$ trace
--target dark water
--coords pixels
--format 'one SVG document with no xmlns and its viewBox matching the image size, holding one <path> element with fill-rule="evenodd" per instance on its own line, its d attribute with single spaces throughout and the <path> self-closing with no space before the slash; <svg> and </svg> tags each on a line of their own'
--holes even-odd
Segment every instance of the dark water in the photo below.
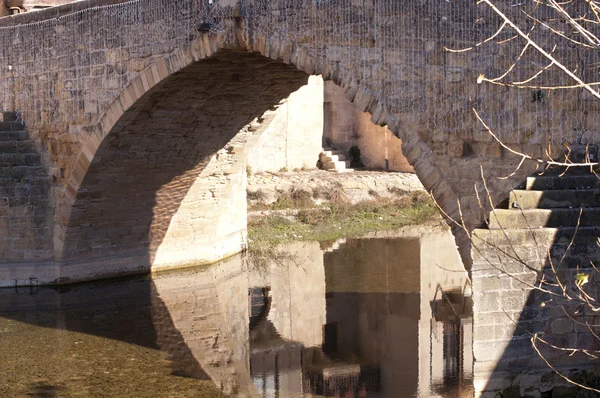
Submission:
<svg viewBox="0 0 600 398">
<path fill-rule="evenodd" d="M 287 250 L 295 256 L 294 262 L 255 266 L 242 255 L 207 268 L 158 275 L 151 278 L 134 278 L 76 285 L 58 289 L 38 288 L 0 289 L 0 397 L 212 397 L 228 395 L 244 397 L 472 397 L 471 313 L 470 290 L 450 233 L 442 229 L 423 231 L 404 232 L 393 238 L 353 239 L 341 244 L 306 243 L 290 246 Z"/>
</svg>

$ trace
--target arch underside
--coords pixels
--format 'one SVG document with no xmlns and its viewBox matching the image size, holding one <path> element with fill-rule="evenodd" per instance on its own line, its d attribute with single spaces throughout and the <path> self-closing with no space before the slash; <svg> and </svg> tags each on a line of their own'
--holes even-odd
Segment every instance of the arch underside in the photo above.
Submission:
<svg viewBox="0 0 600 398">
<path fill-rule="evenodd" d="M 245 192 L 245 169 L 239 169 L 234 173 L 227 169 L 233 163 L 227 156 L 237 150 L 234 137 L 245 125 L 306 83 L 308 76 L 292 66 L 243 51 L 225 50 L 208 59 L 197 62 L 168 77 L 151 89 L 123 114 L 99 146 L 76 196 L 66 233 L 61 261 L 76 263 L 83 259 L 112 258 L 109 262 L 132 261 L 137 263 L 125 265 L 131 269 L 148 269 L 158 261 L 169 261 L 168 257 L 188 249 L 206 246 L 214 250 L 218 239 L 227 239 L 227 235 L 245 233 L 246 223 Z M 224 188 L 235 183 L 243 202 L 231 198 L 237 194 Z M 189 258 L 184 261 L 208 262 L 200 258 Z M 233 254 L 241 249 L 238 244 L 234 251 L 220 256 Z M 170 255 L 160 255 L 161 250 Z"/>
</svg>

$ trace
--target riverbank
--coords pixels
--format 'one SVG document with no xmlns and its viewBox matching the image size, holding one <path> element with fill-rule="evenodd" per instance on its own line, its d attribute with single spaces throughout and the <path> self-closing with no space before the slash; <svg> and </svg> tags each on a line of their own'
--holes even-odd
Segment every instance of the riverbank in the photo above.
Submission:
<svg viewBox="0 0 600 398">
<path fill-rule="evenodd" d="M 283 194 L 304 191 L 304 197 L 310 198 L 314 203 L 319 204 L 328 202 L 338 194 L 343 194 L 343 198 L 346 202 L 354 204 L 379 198 L 393 198 L 407 192 L 426 192 L 415 174 L 409 173 L 374 171 L 357 171 L 350 173 L 335 173 L 317 169 L 309 170 L 285 171 L 277 173 L 264 173 L 249 175 L 247 183 L 248 203 L 251 211 L 261 209 L 261 205 L 269 205 L 275 203 Z"/>
<path fill-rule="evenodd" d="M 372 232 L 390 230 L 409 225 L 419 225 L 439 219 L 439 213 L 433 201 L 413 174 L 401 173 L 364 172 L 353 176 L 317 171 L 307 171 L 299 173 L 281 173 L 276 175 L 256 176 L 249 177 L 248 192 L 249 203 L 248 224 L 249 250 L 253 259 L 260 262 L 269 257 L 278 257 L 278 252 L 276 248 L 281 245 L 297 241 L 334 241 L 341 238 L 356 237 Z"/>
</svg>

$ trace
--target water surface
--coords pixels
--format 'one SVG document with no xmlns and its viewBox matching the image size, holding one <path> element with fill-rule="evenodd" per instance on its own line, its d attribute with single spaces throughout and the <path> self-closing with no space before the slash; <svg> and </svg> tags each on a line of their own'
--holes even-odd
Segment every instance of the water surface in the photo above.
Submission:
<svg viewBox="0 0 600 398">
<path fill-rule="evenodd" d="M 470 289 L 450 232 L 441 228 L 406 228 L 401 231 L 341 242 L 294 244 L 287 248 L 295 260 L 256 266 L 242 255 L 206 268 L 162 274 L 149 278 L 130 278 L 69 286 L 58 288 L 0 289 L 0 396 L 69 397 L 216 397 L 230 395 L 244 397 L 472 397 L 471 312 Z"/>
</svg>

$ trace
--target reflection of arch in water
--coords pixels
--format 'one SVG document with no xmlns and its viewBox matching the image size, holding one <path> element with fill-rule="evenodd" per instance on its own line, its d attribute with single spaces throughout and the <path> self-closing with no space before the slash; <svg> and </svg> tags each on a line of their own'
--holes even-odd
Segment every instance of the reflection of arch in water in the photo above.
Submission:
<svg viewBox="0 0 600 398">
<path fill-rule="evenodd" d="M 381 392 L 381 381 L 380 368 L 374 367 L 355 365 L 344 365 L 342 366 L 331 366 L 324 369 L 306 371 L 303 380 L 303 385 L 306 391 L 315 394 L 327 396 L 346 396 L 345 394 L 351 393 L 353 397 L 367 397 L 367 394 Z"/>
<path fill-rule="evenodd" d="M 173 375 L 212 381 L 226 393 L 236 393 L 240 396 L 255 396 L 249 376 L 247 277 L 243 271 L 241 259 L 237 256 L 208 269 L 189 271 L 184 274 L 161 274 L 152 279 L 138 278 L 100 281 L 87 284 L 69 285 L 57 288 L 20 289 L 16 292 L 11 289 L 0 289 L 0 316 L 51 329 L 61 329 L 105 338 L 109 344 L 113 340 L 164 352 Z M 55 360 L 59 362 L 64 354 L 64 342 L 60 338 L 50 337 L 47 343 L 60 354 Z M 23 346 L 22 351 L 26 361 L 36 359 L 36 355 Z M 10 381 L 11 375 L 0 372 L 0 386 Z M 0 361 L 12 363 L 14 357 L 7 358 L 4 350 L 0 350 Z M 138 384 L 165 380 L 149 374 L 150 381 L 136 380 Z M 69 375 L 70 369 L 66 368 L 63 373 Z M 103 360 L 103 354 L 93 358 Z M 163 359 L 157 351 L 155 358 Z M 183 383 L 188 387 L 194 383 Z M 124 383 L 122 379 L 114 382 Z"/>
<path fill-rule="evenodd" d="M 162 299 L 174 326 L 181 335 L 186 346 L 207 374 L 225 393 L 251 396 L 255 395 L 249 375 L 248 284 L 241 257 L 236 256 L 204 270 L 189 271 L 184 274 L 175 274 L 159 275 L 152 281 L 157 294 Z M 163 314 L 157 312 L 152 314 L 159 319 Z M 169 342 L 166 338 L 164 342 L 169 348 Z M 163 333 L 159 328 L 158 333 Z"/>
<path fill-rule="evenodd" d="M 66 286 L 55 289 L 36 288 L 0 289 L 0 317 L 39 327 L 21 326 L 28 333 L 34 333 L 26 345 L 22 345 L 22 337 L 16 336 L 16 343 L 5 334 L 0 342 L 0 361 L 22 371 L 20 377 L 0 370 L 0 386 L 7 386 L 3 396 L 18 396 L 19 383 L 14 383 L 14 378 L 27 378 L 38 381 L 30 386 L 31 392 L 48 391 L 54 386 L 59 396 L 71 396 L 83 386 L 89 388 L 88 393 L 109 395 L 121 387 L 131 391 L 137 388 L 152 390 L 154 386 L 178 385 L 183 390 L 191 386 L 203 387 L 211 384 L 187 380 L 184 384 L 175 378 L 170 378 L 169 374 L 204 380 L 211 380 L 186 344 L 184 337 L 174 324 L 169 313 L 170 310 L 156 294 L 151 281 L 144 278 L 125 279 Z M 120 368 L 120 375 L 110 374 L 103 377 L 107 359 Z M 73 359 L 69 354 L 73 343 L 86 348 Z M 19 346 L 19 357 L 10 356 L 10 350 L 6 350 L 8 344 Z M 129 379 L 131 373 L 140 371 L 145 372 L 133 381 Z M 48 373 L 38 371 L 40 362 L 49 368 Z M 52 372 L 53 364 L 62 368 L 60 373 Z M 82 365 L 74 368 L 73 363 Z M 159 351 L 166 353 L 166 359 Z M 179 392 L 178 387 L 172 393 Z"/>
<path fill-rule="evenodd" d="M 327 286 L 327 324 L 337 324 L 337 330 L 330 333 L 337 335 L 338 356 L 341 360 L 380 367 L 382 395 L 428 397 L 432 395 L 431 386 L 439 374 L 441 380 L 444 370 L 443 322 L 437 323 L 433 311 L 432 302 L 442 299 L 440 294 L 436 295 L 438 285 L 452 296 L 451 300 L 461 304 L 464 313 L 460 317 L 465 322 L 463 340 L 468 343 L 470 303 L 459 295 L 468 277 L 459 258 L 451 235 L 446 229 L 429 227 L 425 229 L 406 228 L 393 234 L 379 234 L 385 237 L 359 240 L 351 239 L 337 251 L 325 254 Z M 432 330 L 438 326 L 442 327 L 437 340 L 431 340 Z M 463 367 L 469 369 L 470 358 L 465 354 Z"/>
<path fill-rule="evenodd" d="M 309 322 L 308 314 L 315 304 L 308 301 L 318 293 L 314 289 L 319 273 L 310 268 L 305 271 L 297 267 L 273 267 L 261 278 L 250 276 L 251 286 L 271 286 L 269 312 L 264 320 L 256 326 L 269 345 L 251 339 L 251 370 L 253 379 L 259 390 L 279 386 L 281 392 L 299 392 L 328 395 L 351 393 L 357 396 L 366 391 L 377 394 L 420 394 L 424 397 L 431 396 L 430 381 L 439 373 L 442 380 L 444 369 L 444 343 L 443 328 L 445 312 L 457 311 L 462 322 L 461 339 L 469 341 L 471 301 L 462 297 L 466 276 L 449 230 L 429 228 L 420 232 L 398 232 L 404 239 L 351 239 L 336 251 L 319 256 L 320 277 L 326 281 L 321 292 L 325 301 L 324 316 L 319 323 L 319 340 L 309 339 L 302 341 L 302 336 L 288 327 L 286 313 L 293 313 L 295 299 L 303 304 L 304 311 L 298 321 Z M 429 338 L 434 326 L 442 326 L 439 343 L 433 347 Z M 448 309 L 441 294 L 436 295 L 436 283 L 440 283 L 446 299 L 454 305 Z M 462 364 L 455 368 L 469 368 L 470 358 L 461 358 Z M 456 354 L 445 356 L 449 364 L 458 362 Z M 456 334 L 447 333 L 447 348 Z M 454 385 L 442 386 L 441 390 L 459 389 Z M 406 385 L 406 390 L 398 391 L 398 385 Z M 440 260 L 444 260 L 444 267 L 435 266 Z M 314 279 L 311 283 L 306 274 L 312 274 Z M 457 324 L 456 319 L 452 318 L 449 324 Z M 313 267 L 304 261 L 302 267 Z M 463 344 L 465 351 L 469 352 L 467 344 Z M 470 376 L 464 375 L 466 385 Z M 431 349 L 437 351 L 432 358 Z"/>
</svg>

